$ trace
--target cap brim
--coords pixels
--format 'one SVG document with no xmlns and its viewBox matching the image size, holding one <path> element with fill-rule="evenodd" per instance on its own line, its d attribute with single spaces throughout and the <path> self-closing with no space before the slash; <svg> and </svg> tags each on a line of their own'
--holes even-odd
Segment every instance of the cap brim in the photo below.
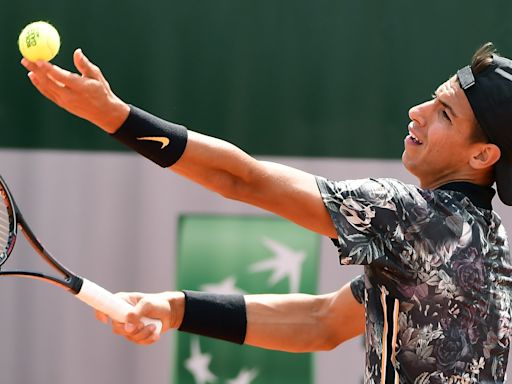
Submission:
<svg viewBox="0 0 512 384">
<path fill-rule="evenodd" d="M 508 206 L 512 206 L 512 162 L 508 159 L 503 157 L 495 164 L 495 176 L 498 194 L 501 201 Z"/>
</svg>

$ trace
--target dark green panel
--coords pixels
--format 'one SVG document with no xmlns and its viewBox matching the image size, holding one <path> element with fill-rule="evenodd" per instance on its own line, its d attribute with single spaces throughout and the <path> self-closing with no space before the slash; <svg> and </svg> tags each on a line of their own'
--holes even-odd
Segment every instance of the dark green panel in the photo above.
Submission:
<svg viewBox="0 0 512 384">
<path fill-rule="evenodd" d="M 27 22 L 39 19 L 52 20 L 62 35 L 63 47 L 55 63 L 72 69 L 71 52 L 79 46 L 103 69 L 113 88 L 123 99 L 196 130 L 227 139 L 254 154 L 399 158 L 408 121 L 407 112 L 409 107 L 429 97 L 436 86 L 468 61 L 475 48 L 485 41 L 494 40 L 503 53 L 512 56 L 511 25 L 512 3 L 508 1 L 457 0 L 420 2 L 407 0 L 382 1 L 346 0 L 327 1 L 283 0 L 207 0 L 91 1 L 54 0 L 46 2 L 27 0 L 22 8 L 14 2 L 4 4 L 1 11 L 0 58 L 0 116 L 3 130 L 0 147 L 84 149 L 122 149 L 97 129 L 50 104 L 33 89 L 20 65 L 16 42 L 18 32 Z"/>
</svg>

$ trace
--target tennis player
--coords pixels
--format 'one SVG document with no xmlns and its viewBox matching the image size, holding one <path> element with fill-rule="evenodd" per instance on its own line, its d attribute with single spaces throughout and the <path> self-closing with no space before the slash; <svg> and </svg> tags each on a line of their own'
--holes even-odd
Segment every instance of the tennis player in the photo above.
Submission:
<svg viewBox="0 0 512 384">
<path fill-rule="evenodd" d="M 123 101 L 113 93 L 98 67 L 93 65 L 79 49 L 74 53 L 74 62 L 80 74 L 69 72 L 51 64 L 22 62 L 29 71 L 29 78 L 41 93 L 66 110 L 91 122 L 154 162 L 228 198 L 239 200 L 273 212 L 311 230 L 335 239 L 341 264 L 360 264 L 365 266 L 363 294 L 366 319 L 366 362 L 365 383 L 504 383 L 510 345 L 511 315 L 511 267 L 508 243 L 503 225 L 491 205 L 495 183 L 501 202 L 512 206 L 512 61 L 497 55 L 489 42 L 476 52 L 470 65 L 463 68 L 438 87 L 432 99 L 411 108 L 402 161 L 407 170 L 417 177 L 420 187 L 385 178 L 344 181 L 327 180 L 280 164 L 258 161 L 230 143 L 191 131 L 182 126 L 162 120 Z M 186 292 L 182 296 L 184 314 L 180 328 L 242 343 L 261 319 L 247 314 L 247 306 L 260 307 L 262 316 L 271 323 L 264 326 L 261 335 L 275 327 L 279 319 L 264 309 L 269 298 L 225 296 Z M 315 297 L 290 295 L 278 298 L 275 307 L 314 321 Z M 333 305 L 324 308 L 333 311 L 333 327 L 352 327 L 347 313 L 354 308 L 332 294 Z M 239 325 L 235 336 L 220 323 L 205 323 L 204 312 Z M 344 288 L 338 293 L 343 298 L 358 290 Z M 289 339 L 308 338 L 308 334 L 294 333 Z M 165 319 L 161 316 L 168 327 L 178 324 Z M 141 312 L 152 310 L 147 303 Z M 134 329 L 133 337 L 144 330 Z M 247 330 L 242 326 L 248 320 Z"/>
</svg>

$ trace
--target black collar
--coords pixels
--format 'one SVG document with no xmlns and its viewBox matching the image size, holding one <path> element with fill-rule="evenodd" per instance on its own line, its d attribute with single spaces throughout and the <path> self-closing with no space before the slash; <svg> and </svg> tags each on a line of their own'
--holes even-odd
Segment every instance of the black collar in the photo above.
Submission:
<svg viewBox="0 0 512 384">
<path fill-rule="evenodd" d="M 492 206 L 491 202 L 496 192 L 492 187 L 488 186 L 483 186 L 467 182 L 451 182 L 442 186 L 437 189 L 454 191 L 459 192 L 463 194 L 470 199 L 473 204 L 478 207 L 489 210 L 492 210 Z"/>
</svg>

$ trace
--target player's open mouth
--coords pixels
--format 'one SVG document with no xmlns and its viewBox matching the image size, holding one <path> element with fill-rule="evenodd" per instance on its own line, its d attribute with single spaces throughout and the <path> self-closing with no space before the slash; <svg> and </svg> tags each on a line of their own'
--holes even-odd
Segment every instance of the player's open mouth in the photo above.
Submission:
<svg viewBox="0 0 512 384">
<path fill-rule="evenodd" d="M 410 139 L 416 144 L 420 145 L 424 143 L 423 142 L 414 136 L 415 135 L 409 134 Z"/>
<path fill-rule="evenodd" d="M 421 145 L 424 143 L 417 137 L 416 137 L 414 133 L 416 124 L 415 121 L 411 121 L 408 125 L 408 134 L 406 138 L 406 141 L 414 145 Z"/>
</svg>

